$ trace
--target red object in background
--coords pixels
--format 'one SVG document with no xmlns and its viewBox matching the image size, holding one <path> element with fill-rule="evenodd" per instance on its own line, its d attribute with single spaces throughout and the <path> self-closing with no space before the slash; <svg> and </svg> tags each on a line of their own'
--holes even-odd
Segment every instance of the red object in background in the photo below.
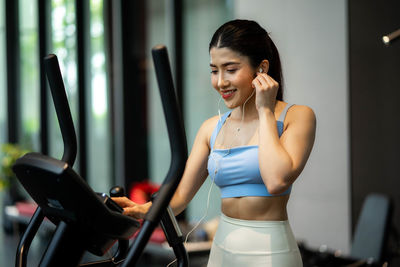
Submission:
<svg viewBox="0 0 400 267">
<path fill-rule="evenodd" d="M 129 198 L 134 202 L 139 204 L 143 204 L 149 201 L 150 201 L 151 195 L 158 191 L 160 187 L 159 185 L 154 184 L 147 181 L 142 181 L 144 182 L 138 182 L 133 184 L 130 190 L 129 194 Z"/>
<path fill-rule="evenodd" d="M 16 202 L 15 205 L 18 211 L 20 216 L 32 217 L 37 207 L 37 204 L 33 202 Z"/>
<path fill-rule="evenodd" d="M 134 202 L 139 204 L 143 204 L 151 200 L 151 198 L 152 194 L 153 194 L 159 190 L 160 186 L 149 182 L 148 181 L 144 181 L 142 182 L 138 182 L 133 184 L 130 190 L 129 194 L 129 198 Z M 161 244 L 167 240 L 163 231 L 160 227 L 157 227 L 152 234 L 150 238 L 150 242 Z M 135 238 L 138 233 L 137 231 L 134 236 Z"/>
</svg>

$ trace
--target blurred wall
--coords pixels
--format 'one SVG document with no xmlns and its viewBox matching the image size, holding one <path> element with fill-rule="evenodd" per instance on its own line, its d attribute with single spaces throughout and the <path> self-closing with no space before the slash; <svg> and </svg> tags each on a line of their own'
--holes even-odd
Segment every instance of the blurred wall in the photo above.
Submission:
<svg viewBox="0 0 400 267">
<path fill-rule="evenodd" d="M 303 172 L 294 185 L 289 203 L 289 216 L 292 227 L 297 239 L 304 240 L 310 247 L 318 247 L 323 244 L 332 249 L 339 249 L 345 252 L 349 252 L 350 236 L 350 183 L 349 128 L 349 102 L 347 38 L 347 1 L 343 0 L 332 1 L 324 0 L 299 0 L 295 1 L 283 0 L 235 0 L 235 17 L 256 20 L 267 29 L 279 49 L 283 66 L 283 72 L 285 84 L 285 93 L 284 97 L 287 102 L 308 105 L 315 111 L 317 119 L 317 129 L 315 145 L 307 165 Z"/>
<path fill-rule="evenodd" d="M 399 12 L 400 8 L 400 2 L 396 0 L 380 1 L 356 1 L 349 1 L 349 15 L 350 51 L 349 60 L 350 64 L 351 114 L 352 188 L 352 207 L 353 227 L 358 217 L 363 201 L 368 194 L 373 192 L 386 194 L 392 198 L 394 206 L 393 224 L 399 231 L 400 215 L 399 173 L 398 168 L 400 145 L 400 121 L 399 117 L 400 111 L 400 40 L 395 41 L 392 45 L 386 47 L 381 40 L 382 36 L 400 28 Z M 400 266 L 399 258 L 393 265 Z"/>
</svg>

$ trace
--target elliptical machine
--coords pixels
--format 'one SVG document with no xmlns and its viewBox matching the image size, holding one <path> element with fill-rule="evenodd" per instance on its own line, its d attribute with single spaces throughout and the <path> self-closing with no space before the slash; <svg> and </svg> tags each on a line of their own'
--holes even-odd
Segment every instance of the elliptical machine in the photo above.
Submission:
<svg viewBox="0 0 400 267">
<path fill-rule="evenodd" d="M 13 168 L 18 179 L 38 206 L 20 241 L 17 252 L 15 267 L 26 267 L 27 257 L 30 245 L 45 217 L 57 226 L 49 244 L 38 265 L 42 267 L 59 266 L 135 266 L 154 230 L 160 222 L 169 243 L 177 257 L 178 267 L 188 266 L 188 256 L 183 244 L 183 237 L 172 211 L 168 205 L 181 179 L 187 158 L 187 146 L 185 132 L 174 89 L 166 46 L 159 45 L 153 48 L 152 53 L 164 111 L 166 119 L 171 151 L 171 165 L 162 185 L 153 201 L 152 207 L 147 214 L 141 228 L 139 222 L 130 217 L 122 215 L 123 210 L 107 195 L 94 192 L 86 182 L 72 169 L 76 156 L 77 148 L 76 135 L 56 55 L 50 55 L 45 58 L 45 67 L 62 134 L 64 145 L 64 152 L 61 160 L 56 159 L 39 153 L 29 153 L 17 160 Z M 102 256 L 110 249 L 118 239 L 118 251 L 111 259 L 81 264 L 83 254 L 88 251 L 98 256 Z M 121 196 L 122 189 L 114 188 L 111 192 L 111 196 Z M 129 248 L 129 238 L 140 228 L 139 232 Z"/>
</svg>

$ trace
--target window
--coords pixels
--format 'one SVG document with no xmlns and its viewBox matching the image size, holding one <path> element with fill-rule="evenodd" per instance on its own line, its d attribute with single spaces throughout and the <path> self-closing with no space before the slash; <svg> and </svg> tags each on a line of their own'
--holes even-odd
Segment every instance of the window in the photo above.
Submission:
<svg viewBox="0 0 400 267">
<path fill-rule="evenodd" d="M 24 147 L 31 150 L 38 151 L 39 149 L 39 100 L 39 73 L 38 50 L 38 38 L 37 15 L 37 1 L 25 0 L 20 0 L 19 5 L 19 21 L 20 55 L 20 70 L 21 92 L 20 107 L 21 121 L 20 130 L 19 143 Z"/>
<path fill-rule="evenodd" d="M 6 118 L 7 114 L 7 104 L 6 99 L 7 101 L 6 86 L 6 77 L 7 72 L 6 68 L 5 43 L 5 17 L 4 10 L 5 2 L 4 0 L 0 0 L 0 146 L 6 142 L 7 124 Z M 0 159 L 1 157 L 1 148 L 0 150 Z"/>
<path fill-rule="evenodd" d="M 170 163 L 171 154 L 170 149 L 168 136 L 160 95 L 153 65 L 153 60 L 151 54 L 151 50 L 155 45 L 162 44 L 167 46 L 172 71 L 174 69 L 173 33 L 173 19 L 170 5 L 170 1 L 164 1 L 152 0 L 147 2 L 148 21 L 147 22 L 147 50 L 146 48 L 148 67 L 147 77 L 148 85 L 148 128 L 149 134 L 148 138 L 149 144 L 149 175 L 152 181 L 160 184 L 166 176 Z"/>
<path fill-rule="evenodd" d="M 88 137 L 88 181 L 96 191 L 108 192 L 111 186 L 111 155 L 110 132 L 109 103 L 106 73 L 106 59 L 105 52 L 103 5 L 103 0 L 90 0 L 90 45 L 91 87 L 87 98 L 89 114 L 87 131 Z"/>
<path fill-rule="evenodd" d="M 73 0 L 52 0 L 51 5 L 51 44 L 50 49 L 51 53 L 57 55 L 70 107 L 75 127 L 78 134 L 79 131 L 77 121 L 78 102 L 77 81 L 76 46 L 76 34 L 75 1 Z M 57 159 L 61 158 L 63 150 L 63 144 L 60 130 L 58 124 L 57 118 L 52 99 L 49 99 L 49 137 L 50 139 L 49 154 Z M 74 168 L 76 168 L 79 161 L 76 161 Z"/>
</svg>

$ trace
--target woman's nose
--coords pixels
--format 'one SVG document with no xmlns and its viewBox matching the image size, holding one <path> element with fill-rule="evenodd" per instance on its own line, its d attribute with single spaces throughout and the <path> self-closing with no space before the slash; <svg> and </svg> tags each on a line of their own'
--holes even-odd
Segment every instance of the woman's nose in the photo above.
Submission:
<svg viewBox="0 0 400 267">
<path fill-rule="evenodd" d="M 218 87 L 221 88 L 225 88 L 229 85 L 229 81 L 226 79 L 225 78 L 223 74 L 224 73 L 221 73 L 218 78 Z"/>
</svg>

